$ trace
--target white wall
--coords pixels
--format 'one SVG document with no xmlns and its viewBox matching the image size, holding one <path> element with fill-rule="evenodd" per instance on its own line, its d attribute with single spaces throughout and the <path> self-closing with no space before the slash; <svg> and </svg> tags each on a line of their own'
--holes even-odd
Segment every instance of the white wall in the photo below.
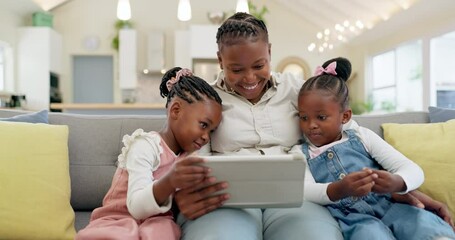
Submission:
<svg viewBox="0 0 455 240">
<path fill-rule="evenodd" d="M 314 38 L 314 34 L 320 29 L 305 21 L 273 0 L 253 0 L 259 7 L 266 5 L 271 11 L 265 16 L 272 45 L 272 68 L 276 67 L 280 61 L 289 56 L 297 56 L 303 58 L 310 66 L 311 70 L 329 58 L 340 56 L 347 56 L 353 62 L 353 72 L 357 73 L 357 78 L 350 83 L 352 98 L 357 99 L 364 99 L 364 70 L 366 57 L 376 53 L 386 51 L 398 44 L 421 37 L 427 37 L 455 29 L 455 0 L 419 0 L 416 5 L 420 14 L 428 13 L 422 17 L 408 16 L 405 11 L 401 17 L 407 21 L 395 22 L 390 21 L 379 25 L 347 45 L 340 45 L 333 50 L 322 54 L 307 51 L 307 47 Z M 72 102 L 71 55 L 112 55 L 117 62 L 117 52 L 111 48 L 111 40 L 115 36 L 116 6 L 117 0 L 73 0 L 53 10 L 55 30 L 63 36 L 63 55 L 61 79 L 64 102 Z M 143 0 L 131 0 L 132 20 L 138 33 L 138 70 L 146 66 L 146 37 L 149 31 L 156 30 L 162 30 L 165 34 L 165 68 L 174 67 L 174 31 L 188 29 L 190 24 L 209 24 L 206 12 L 217 11 L 234 12 L 236 0 L 191 0 L 193 19 L 184 23 L 178 21 L 176 16 L 178 0 L 159 1 Z M 0 0 L 0 39 L 15 42 L 15 30 L 18 26 L 26 24 L 24 13 L 17 12 L 17 6 L 11 11 L 12 6 L 32 0 Z M 89 51 L 83 47 L 83 40 L 88 37 L 96 37 L 101 41 L 98 49 Z M 119 86 L 117 69 L 114 75 L 114 85 Z M 119 91 L 115 91 L 114 99 L 120 102 Z M 216 36 L 210 36 L 214 42 Z"/>
<path fill-rule="evenodd" d="M 353 64 L 354 72 L 357 72 L 357 78 L 350 84 L 351 96 L 355 99 L 366 99 L 365 92 L 366 87 L 364 79 L 368 72 L 366 62 L 370 59 L 367 57 L 388 51 L 401 44 L 419 39 L 423 40 L 424 49 L 428 49 L 428 43 L 430 38 L 449 32 L 455 31 L 455 1 L 451 0 L 420 0 L 415 4 L 411 10 L 402 12 L 396 15 L 396 19 L 392 22 L 384 22 L 378 25 L 370 32 L 366 32 L 363 36 L 359 37 L 346 46 L 347 55 Z M 427 70 L 423 75 L 423 81 L 429 82 L 428 66 L 429 60 L 428 51 L 424 50 L 423 57 L 423 68 Z"/>
<path fill-rule="evenodd" d="M 52 11 L 54 18 L 54 27 L 63 37 L 63 72 L 61 76 L 64 100 L 66 102 L 72 102 L 71 61 L 71 55 L 114 55 L 117 62 L 117 53 L 111 48 L 110 43 L 115 34 L 114 24 L 116 20 L 116 0 L 73 0 Z M 191 1 L 193 18 L 188 22 L 179 22 L 176 17 L 178 0 L 166 1 L 135 0 L 130 2 L 132 10 L 132 21 L 137 32 L 138 48 L 137 64 L 139 70 L 146 66 L 146 37 L 149 31 L 156 30 L 162 30 L 165 34 L 165 68 L 174 67 L 174 34 L 176 30 L 188 29 L 191 24 L 210 24 L 206 14 L 211 11 L 224 11 L 232 14 L 235 8 L 236 0 L 201 0 Z M 328 56 L 308 52 L 307 48 L 312 38 L 307 37 L 318 31 L 312 25 L 302 21 L 302 19 L 278 5 L 272 0 L 259 0 L 255 3 L 260 7 L 265 4 L 271 11 L 265 17 L 267 23 L 272 44 L 272 65 L 273 69 L 284 58 L 290 56 L 298 56 L 305 59 L 312 70 Z M 99 38 L 101 43 L 99 49 L 91 52 L 83 48 L 84 37 L 95 36 Z M 114 85 L 118 87 L 118 73 L 113 74 L 116 79 Z M 115 98 L 118 102 L 120 97 L 116 94 Z M 207 36 L 211 38 L 215 41 L 215 36 Z M 334 50 L 333 55 L 339 55 Z"/>
<path fill-rule="evenodd" d="M 12 51 L 11 58 L 14 62 L 8 62 L 7 69 L 11 70 L 6 77 L 5 90 L 10 91 L 17 91 L 17 84 L 14 80 L 16 75 L 16 68 L 14 60 L 15 51 L 15 47 L 17 43 L 17 29 L 20 27 L 25 25 L 31 21 L 31 15 L 30 13 L 40 9 L 30 0 L 0 0 L 0 40 L 10 46 Z"/>
</svg>

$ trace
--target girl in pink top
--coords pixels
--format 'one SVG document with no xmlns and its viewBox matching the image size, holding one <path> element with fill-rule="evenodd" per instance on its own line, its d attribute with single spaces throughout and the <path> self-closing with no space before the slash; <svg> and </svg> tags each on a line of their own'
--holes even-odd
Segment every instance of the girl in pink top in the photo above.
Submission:
<svg viewBox="0 0 455 240">
<path fill-rule="evenodd" d="M 188 188 L 204 181 L 213 182 L 213 178 L 207 178 L 209 169 L 200 165 L 204 159 L 188 155 L 208 143 L 210 134 L 219 124 L 221 120 L 221 99 L 213 88 L 204 80 L 193 75 L 189 70 L 177 67 L 170 70 L 164 75 L 160 88 L 161 96 L 166 97 L 167 123 L 160 132 L 145 132 L 141 129 L 136 130 L 133 134 L 124 136 L 123 140 L 124 146 L 118 158 L 118 167 L 113 178 L 112 185 L 104 198 L 102 207 L 95 209 L 92 214 L 89 225 L 77 233 L 76 239 L 158 239 L 162 240 L 171 239 L 180 239 L 180 229 L 174 221 L 171 209 L 173 195 L 176 190 L 182 188 Z"/>
</svg>

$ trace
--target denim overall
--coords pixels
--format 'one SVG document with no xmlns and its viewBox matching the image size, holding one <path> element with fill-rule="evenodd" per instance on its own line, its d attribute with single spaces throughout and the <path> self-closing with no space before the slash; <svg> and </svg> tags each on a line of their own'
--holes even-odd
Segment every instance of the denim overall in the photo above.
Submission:
<svg viewBox="0 0 455 240">
<path fill-rule="evenodd" d="M 359 240 L 372 239 L 384 240 L 389 239 L 429 240 L 439 236 L 453 237 L 455 240 L 455 234 L 449 225 L 436 215 L 428 211 L 406 204 L 395 203 L 391 201 L 390 194 L 379 194 L 371 192 L 367 196 L 361 197 L 347 197 L 338 201 L 333 204 L 326 205 L 329 211 L 339 223 L 345 239 L 355 239 Z M 307 157 L 310 170 L 314 178 L 317 183 L 328 183 L 338 181 L 351 172 L 360 171 L 365 167 L 376 169 L 383 169 L 370 155 L 366 150 L 354 130 L 350 129 L 345 131 L 349 139 L 346 141 L 331 147 L 313 159 L 309 159 L 309 147 L 307 142 L 302 143 L 302 151 Z"/>
</svg>

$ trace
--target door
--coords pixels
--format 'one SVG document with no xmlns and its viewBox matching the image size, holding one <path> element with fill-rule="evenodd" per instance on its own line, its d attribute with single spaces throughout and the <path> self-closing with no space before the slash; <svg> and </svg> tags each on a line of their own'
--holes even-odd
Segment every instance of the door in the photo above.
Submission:
<svg viewBox="0 0 455 240">
<path fill-rule="evenodd" d="M 113 71 L 114 73 L 113 64 L 113 56 L 73 56 L 73 103 L 113 103 L 113 88 L 114 82 Z"/>
</svg>

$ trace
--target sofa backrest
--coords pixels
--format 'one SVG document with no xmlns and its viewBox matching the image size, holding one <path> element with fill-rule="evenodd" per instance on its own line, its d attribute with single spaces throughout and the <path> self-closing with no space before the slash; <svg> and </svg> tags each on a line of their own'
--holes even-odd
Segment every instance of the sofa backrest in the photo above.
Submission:
<svg viewBox="0 0 455 240">
<path fill-rule="evenodd" d="M 71 204 L 76 211 L 91 210 L 101 205 L 103 198 L 110 186 L 116 167 L 117 158 L 123 146 L 122 139 L 124 135 L 130 134 L 136 129 L 141 128 L 145 131 L 159 131 L 164 125 L 166 117 L 161 115 L 89 115 L 59 113 L 49 113 L 49 123 L 59 125 L 69 125 L 69 151 L 71 186 Z M 429 122 L 428 113 L 424 112 L 405 112 L 403 113 L 397 113 L 378 115 L 362 115 L 353 117 L 360 125 L 371 129 L 382 137 L 381 123 L 424 123 Z M 26 113 L 23 111 L 0 110 L 0 118 L 4 118 Z"/>
<path fill-rule="evenodd" d="M 54 113 L 49 113 L 49 123 L 59 125 L 69 125 L 69 148 L 70 170 L 72 192 L 71 195 L 71 204 L 74 210 L 91 210 L 100 206 L 103 198 L 110 186 L 112 181 L 112 177 L 116 169 L 116 162 L 123 146 L 122 139 L 124 135 L 133 133 L 136 129 L 141 128 L 145 131 L 158 131 L 162 129 L 164 125 L 166 117 L 163 115 L 136 115 L 132 116 L 126 115 L 85 115 Z"/>
<path fill-rule="evenodd" d="M 373 131 L 380 136 L 383 137 L 383 132 L 380 124 L 387 123 L 428 123 L 429 119 L 428 112 L 418 111 L 413 112 L 408 112 L 392 113 L 372 115 L 354 115 L 353 118 L 359 125 L 368 128 Z"/>
</svg>

